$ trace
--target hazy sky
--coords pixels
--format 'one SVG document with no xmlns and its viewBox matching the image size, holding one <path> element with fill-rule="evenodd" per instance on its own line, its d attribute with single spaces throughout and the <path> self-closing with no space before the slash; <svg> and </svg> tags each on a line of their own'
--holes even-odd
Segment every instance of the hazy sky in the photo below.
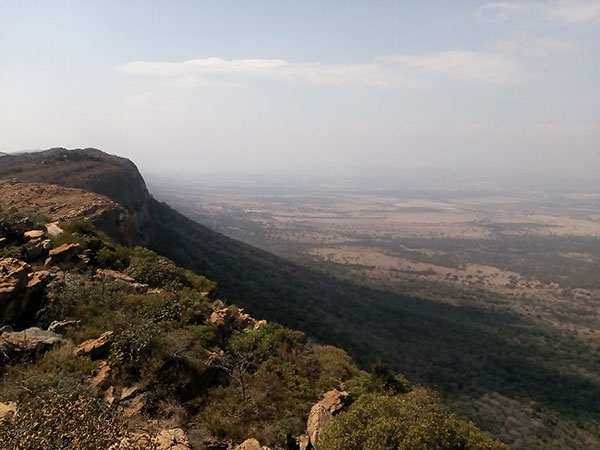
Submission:
<svg viewBox="0 0 600 450">
<path fill-rule="evenodd" d="M 600 0 L 501 1 L 298 1 L 125 1 L 52 1 L 0 0 L 0 152 L 55 147 L 94 147 L 132 158 L 143 171 L 197 172 L 252 171 L 368 164 L 402 168 L 421 166 L 518 169 L 533 167 L 600 170 Z"/>
</svg>

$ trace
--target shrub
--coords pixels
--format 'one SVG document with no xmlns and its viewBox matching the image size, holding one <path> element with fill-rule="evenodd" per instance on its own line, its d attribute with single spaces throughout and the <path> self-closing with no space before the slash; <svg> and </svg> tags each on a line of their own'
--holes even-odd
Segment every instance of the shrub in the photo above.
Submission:
<svg viewBox="0 0 600 450">
<path fill-rule="evenodd" d="M 9 257 L 20 259 L 23 257 L 23 252 L 22 247 L 10 245 L 0 249 L 0 258 Z"/>
<path fill-rule="evenodd" d="M 130 251 L 127 247 L 119 246 L 114 247 L 106 245 L 98 250 L 96 257 L 97 262 L 100 267 L 122 271 L 128 267 L 130 263 Z"/>
<path fill-rule="evenodd" d="M 104 401 L 96 398 L 67 393 L 54 389 L 44 392 L 38 392 L 32 400 L 19 405 L 18 415 L 0 421 L 0 441 L 3 449 L 12 450 L 62 449 L 79 450 L 104 450 L 124 440 L 128 435 L 125 423 L 113 408 L 108 407 Z M 134 450 L 154 447 L 147 444 L 143 445 L 132 443 L 117 448 L 124 450 Z"/>
<path fill-rule="evenodd" d="M 481 433 L 470 423 L 462 421 L 441 407 L 432 392 L 419 388 L 405 395 L 393 397 L 372 395 L 364 395 L 351 405 L 348 411 L 337 416 L 325 430 L 316 446 L 317 450 L 413 450 L 417 449 L 438 450 L 507 450 L 506 446 Z"/>
<path fill-rule="evenodd" d="M 139 283 L 144 283 L 154 287 L 164 287 L 170 284 L 174 287 L 178 284 L 181 286 L 184 280 L 183 273 L 183 269 L 178 268 L 173 262 L 149 250 L 137 246 L 133 251 L 130 264 L 125 272 Z"/>
<path fill-rule="evenodd" d="M 150 323 L 143 323 L 131 327 L 124 330 L 117 335 L 112 343 L 110 357 L 111 364 L 116 365 L 124 365 L 138 362 L 146 349 L 148 349 L 152 341 L 158 330 L 154 324 Z"/>
<path fill-rule="evenodd" d="M 234 351 L 240 353 L 248 354 L 253 361 L 257 364 L 261 363 L 281 351 L 288 350 L 295 347 L 302 348 L 306 342 L 306 338 L 304 334 L 298 331 L 291 330 L 275 323 L 269 323 L 256 330 L 245 332 L 240 332 L 231 337 L 229 344 L 230 348 Z"/>
<path fill-rule="evenodd" d="M 328 391 L 334 388 L 345 388 L 345 383 L 359 374 L 359 370 L 354 366 L 351 358 L 345 351 L 339 348 L 327 345 L 317 345 L 312 350 L 312 356 L 315 360 L 317 364 L 319 373 L 316 389 L 319 393 Z"/>
<path fill-rule="evenodd" d="M 16 241 L 21 242 L 23 239 L 23 234 L 33 228 L 33 222 L 24 215 L 16 212 L 0 212 L 0 236 L 7 238 L 10 241 Z"/>
</svg>

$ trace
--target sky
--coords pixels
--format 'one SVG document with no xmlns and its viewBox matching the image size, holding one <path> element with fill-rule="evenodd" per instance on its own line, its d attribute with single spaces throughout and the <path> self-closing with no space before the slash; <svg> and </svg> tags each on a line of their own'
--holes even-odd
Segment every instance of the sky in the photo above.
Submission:
<svg viewBox="0 0 600 450">
<path fill-rule="evenodd" d="M 0 152 L 10 152 L 57 147 L 78 148 L 93 147 L 132 159 L 143 172 L 173 174 L 290 172 L 341 167 L 438 168 L 477 171 L 600 171 L 600 0 L 478 1 L 473 0 L 383 1 L 307 1 L 217 1 L 153 0 L 133 1 L 0 0 Z"/>
</svg>

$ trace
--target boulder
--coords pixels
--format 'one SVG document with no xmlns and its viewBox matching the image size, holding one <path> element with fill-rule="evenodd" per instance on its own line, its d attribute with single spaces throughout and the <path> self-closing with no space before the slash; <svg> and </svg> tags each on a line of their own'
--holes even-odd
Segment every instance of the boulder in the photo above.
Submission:
<svg viewBox="0 0 600 450">
<path fill-rule="evenodd" d="M 156 446 L 151 435 L 148 433 L 141 432 L 143 433 L 128 433 L 127 435 L 120 439 L 120 441 L 110 446 L 107 450 L 127 450 L 144 448 L 151 449 L 155 449 Z"/>
<path fill-rule="evenodd" d="M 98 269 L 95 274 L 94 278 L 114 280 L 118 281 L 122 281 L 128 283 L 135 283 L 135 280 L 131 277 L 121 272 L 115 270 L 105 269 Z"/>
<path fill-rule="evenodd" d="M 8 242 L 7 238 L 3 237 L 0 237 L 0 248 L 6 245 Z"/>
<path fill-rule="evenodd" d="M 215 327 L 224 332 L 233 331 L 234 329 L 247 331 L 256 330 L 267 323 L 265 320 L 257 320 L 253 318 L 248 314 L 244 313 L 243 308 L 236 312 L 229 308 L 221 308 L 213 311 L 210 317 L 211 322 Z"/>
<path fill-rule="evenodd" d="M 6 331 L 0 335 L 0 358 L 11 360 L 32 359 L 42 354 L 42 353 L 63 342 L 63 338 L 58 334 L 40 329 L 36 327 L 32 327 L 22 331 Z"/>
<path fill-rule="evenodd" d="M 95 387 L 99 389 L 104 390 L 109 388 L 110 377 L 111 373 L 111 368 L 107 361 L 102 361 L 96 370 L 94 376 L 90 380 L 90 384 Z"/>
<path fill-rule="evenodd" d="M 63 244 L 49 251 L 49 257 L 46 259 L 45 264 L 47 266 L 54 265 L 58 265 L 66 263 L 71 262 L 75 259 L 78 254 L 80 250 L 80 245 L 76 243 L 74 244 Z"/>
<path fill-rule="evenodd" d="M 74 354 L 77 356 L 88 356 L 93 359 L 96 359 L 105 355 L 109 352 L 112 343 L 114 332 L 112 331 L 105 331 L 102 335 L 95 339 L 90 339 L 78 345 L 74 350 Z"/>
<path fill-rule="evenodd" d="M 125 401 L 135 397 L 136 396 L 140 393 L 141 389 L 139 386 L 135 385 L 134 386 L 128 387 L 123 388 L 123 389 L 120 396 L 120 401 Z"/>
<path fill-rule="evenodd" d="M 180 428 L 174 428 L 172 429 L 163 429 L 157 434 L 153 440 L 157 450 L 188 450 L 192 448 L 184 431 Z"/>
<path fill-rule="evenodd" d="M 114 386 L 110 385 L 108 388 L 104 393 L 104 398 L 106 402 L 110 405 L 111 405 L 115 402 L 114 391 Z"/>
<path fill-rule="evenodd" d="M 335 415 L 342 411 L 348 405 L 351 395 L 347 392 L 334 389 L 324 394 L 320 401 L 313 406 L 310 411 L 307 422 L 307 432 L 309 439 L 311 445 L 315 448 L 320 436 L 329 424 Z"/>
<path fill-rule="evenodd" d="M 13 324 L 20 323 L 26 325 L 27 321 L 33 318 L 37 312 L 41 304 L 43 297 L 43 290 L 49 278 L 49 273 L 45 271 L 35 272 L 31 272 L 31 266 L 24 262 L 18 259 L 8 257 L 0 259 L 0 322 Z"/>
<path fill-rule="evenodd" d="M 17 412 L 17 404 L 14 402 L 10 402 L 4 403 L 0 402 L 0 421 L 5 418 L 9 418 L 10 417 Z"/>
<path fill-rule="evenodd" d="M 49 223 L 45 225 L 47 233 L 51 236 L 54 237 L 58 236 L 64 232 L 64 230 L 59 226 L 57 222 L 52 222 L 54 223 Z"/>
<path fill-rule="evenodd" d="M 243 312 L 243 309 L 240 309 L 239 312 L 238 322 L 242 329 L 247 331 L 256 330 L 265 325 L 266 325 L 267 321 L 265 320 L 257 320 L 252 317 L 248 314 Z"/>
<path fill-rule="evenodd" d="M 23 236 L 25 240 L 36 240 L 41 239 L 44 235 L 44 231 L 40 230 L 31 230 L 26 232 L 25 232 Z"/>
<path fill-rule="evenodd" d="M 222 308 L 216 310 L 211 313 L 210 320 L 212 324 L 216 327 L 220 329 L 231 328 L 234 322 L 234 317 L 230 309 L 226 308 Z"/>
<path fill-rule="evenodd" d="M 42 240 L 42 244 L 43 248 L 45 251 L 49 251 L 53 248 L 53 244 L 51 240 L 49 239 L 44 239 L 46 240 Z"/>
<path fill-rule="evenodd" d="M 31 270 L 31 267 L 23 261 L 17 259 L 15 258 L 8 257 L 0 259 L 0 303 L 4 302 L 6 299 L 25 287 L 28 281 L 28 275 Z"/>
<path fill-rule="evenodd" d="M 311 449 L 309 436 L 307 434 L 303 434 L 298 436 L 297 436 L 295 440 L 295 447 L 299 450 L 306 450 Z"/>
<path fill-rule="evenodd" d="M 263 450 L 263 448 L 260 444 L 258 440 L 257 440 L 253 438 L 246 440 L 236 447 L 235 446 L 235 450 Z"/>
<path fill-rule="evenodd" d="M 123 410 L 123 414 L 127 417 L 132 417 L 136 415 L 139 415 L 146 404 L 146 394 L 144 393 L 131 398 L 122 404 Z"/>
</svg>

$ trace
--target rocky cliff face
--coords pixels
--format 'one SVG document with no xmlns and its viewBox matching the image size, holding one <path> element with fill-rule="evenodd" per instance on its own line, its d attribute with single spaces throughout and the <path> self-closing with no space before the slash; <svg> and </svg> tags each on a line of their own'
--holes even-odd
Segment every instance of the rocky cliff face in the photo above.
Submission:
<svg viewBox="0 0 600 450">
<path fill-rule="evenodd" d="M 15 210 L 27 214 L 36 214 L 44 216 L 54 222 L 67 222 L 78 219 L 90 220 L 97 228 L 102 230 L 114 239 L 126 245 L 140 244 L 140 232 L 138 226 L 139 218 L 134 218 L 127 210 L 117 203 L 104 196 L 74 188 L 67 188 L 53 184 L 31 183 L 14 179 L 0 180 L 0 207 L 5 210 Z"/>
<path fill-rule="evenodd" d="M 119 236 L 129 243 L 143 243 L 151 238 L 151 222 L 147 207 L 150 197 L 144 181 L 135 165 L 127 159 L 107 154 L 97 149 L 81 149 L 69 150 L 62 148 L 55 148 L 45 151 L 12 155 L 8 155 L 0 159 L 0 180 L 14 180 L 55 185 L 71 188 L 77 188 L 104 196 L 122 206 L 127 212 L 134 227 L 127 231 L 127 236 Z"/>
</svg>

